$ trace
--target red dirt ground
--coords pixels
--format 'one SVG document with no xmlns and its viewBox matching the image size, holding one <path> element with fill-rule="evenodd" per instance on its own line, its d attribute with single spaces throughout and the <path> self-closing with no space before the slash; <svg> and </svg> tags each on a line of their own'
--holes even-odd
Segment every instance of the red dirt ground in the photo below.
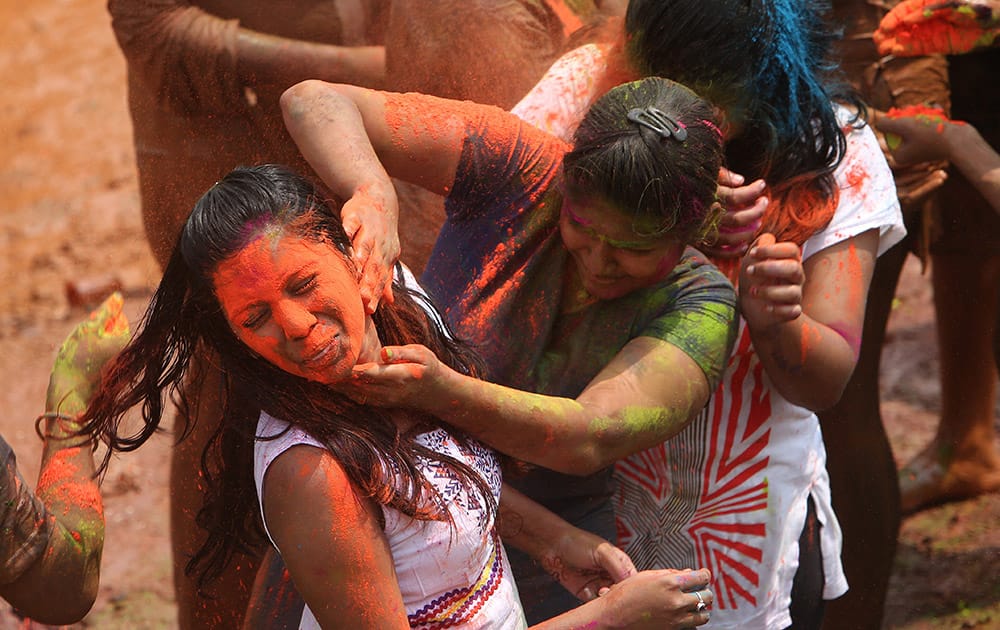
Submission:
<svg viewBox="0 0 1000 630">
<path fill-rule="evenodd" d="M 0 431 L 18 453 L 23 473 L 32 483 L 36 480 L 40 447 L 31 422 L 42 409 L 48 372 L 56 347 L 86 310 L 68 303 L 66 284 L 100 281 L 111 271 L 125 288 L 126 310 L 134 321 L 145 306 L 158 275 L 142 234 L 125 91 L 124 63 L 115 42 L 103 3 L 80 0 L 37 0 L 29 11 L 9 0 L 0 3 L 0 68 L 5 79 L 0 95 L 0 204 L 0 280 L 0 381 L 5 383 Z M 906 520 L 886 617 L 886 628 L 1000 628 L 1000 496 L 994 495 L 933 509 Z M 167 495 L 169 436 L 160 436 L 137 453 L 116 458 L 105 481 L 107 532 L 99 600 L 90 614 L 78 627 L 117 628 L 171 628 L 175 626 L 168 550 Z M 905 270 L 885 352 L 883 382 L 885 417 L 899 461 L 910 458 L 933 435 L 939 398 L 928 282 L 912 260 Z M 5 605 L 0 605 L 0 630 L 25 627 Z"/>
</svg>

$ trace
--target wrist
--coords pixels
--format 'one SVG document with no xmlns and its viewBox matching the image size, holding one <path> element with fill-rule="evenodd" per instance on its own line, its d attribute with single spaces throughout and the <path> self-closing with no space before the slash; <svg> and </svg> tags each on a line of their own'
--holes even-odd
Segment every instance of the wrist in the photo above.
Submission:
<svg viewBox="0 0 1000 630">
<path fill-rule="evenodd" d="M 71 440 L 80 436 L 82 426 L 79 422 L 80 415 L 57 412 L 47 411 L 38 416 L 35 421 L 35 431 L 39 438 L 44 442 L 58 444 L 60 448 L 68 446 L 59 442 L 65 440 Z M 73 445 L 78 446 L 87 440 L 85 439 Z"/>
</svg>

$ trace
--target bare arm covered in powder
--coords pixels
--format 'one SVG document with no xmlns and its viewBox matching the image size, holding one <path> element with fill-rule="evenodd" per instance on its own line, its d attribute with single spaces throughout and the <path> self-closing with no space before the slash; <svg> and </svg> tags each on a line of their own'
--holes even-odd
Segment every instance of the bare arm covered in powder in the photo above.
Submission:
<svg viewBox="0 0 1000 630">
<path fill-rule="evenodd" d="M 891 150 L 889 157 L 892 163 L 902 166 L 928 161 L 948 160 L 975 186 L 996 211 L 1000 213 L 1000 154 L 989 145 L 974 126 L 956 121 L 923 119 L 919 116 L 901 117 L 891 117 L 876 111 L 873 122 L 882 132 L 894 134 L 901 139 L 899 146 Z"/>
<path fill-rule="evenodd" d="M 332 455 L 324 449 L 308 445 L 298 445 L 287 450 L 276 458 L 267 470 L 263 487 L 263 509 L 268 530 L 302 596 L 322 628 L 368 628 L 375 630 L 409 627 L 405 608 L 395 572 L 393 560 L 380 518 L 380 508 L 375 502 L 356 493 L 344 470 Z M 304 518 L 303 506 L 309 506 L 308 518 Z"/>
<path fill-rule="evenodd" d="M 51 374 L 43 422 L 40 428 L 45 440 L 37 488 L 34 495 L 17 472 L 13 453 L 1 439 L 4 463 L 0 518 L 5 533 L 0 548 L 0 595 L 23 613 L 37 621 L 50 624 L 68 624 L 78 621 L 89 611 L 97 594 L 104 537 L 103 506 L 95 474 L 92 444 L 75 433 L 80 429 L 75 420 L 85 410 L 104 363 L 115 355 L 129 339 L 128 323 L 121 311 L 121 297 L 117 294 L 110 298 L 84 322 L 77 326 L 61 346 Z"/>
<path fill-rule="evenodd" d="M 266 34 L 242 27 L 238 20 L 218 17 L 197 6 L 177 0 L 110 0 L 108 5 L 116 37 L 131 66 L 137 68 L 147 88 L 153 91 L 171 107 L 180 112 L 226 114 L 235 102 L 245 106 L 245 87 L 276 98 L 282 89 L 303 79 L 314 78 L 376 86 L 381 85 L 385 74 L 385 55 L 382 46 L 338 46 Z"/>
<path fill-rule="evenodd" d="M 280 99 L 286 126 L 307 161 L 334 193 L 346 201 L 341 212 L 345 229 L 352 240 L 359 267 L 362 271 L 361 294 L 372 311 L 379 295 L 389 291 L 392 267 L 399 253 L 397 226 L 398 200 L 389 175 L 414 183 L 434 193 L 445 194 L 452 185 L 460 156 L 467 119 L 483 106 L 414 94 L 400 95 L 317 81 L 306 81 L 288 89 Z"/>
<path fill-rule="evenodd" d="M 859 353 L 868 289 L 874 268 L 879 239 L 878 230 L 870 230 L 820 251 L 803 263 L 799 247 L 793 242 L 776 242 L 773 235 L 765 234 L 757 239 L 742 262 L 740 281 L 740 308 L 749 329 L 756 352 L 777 390 L 790 402 L 812 410 L 828 408 L 838 401 L 854 369 Z"/>
<path fill-rule="evenodd" d="M 409 406 L 432 413 L 508 454 L 560 472 L 583 475 L 593 473 L 629 455 L 663 442 L 678 433 L 704 406 L 712 389 L 702 368 L 678 346 L 650 337 L 639 337 L 629 342 L 575 399 L 531 393 L 475 379 L 448 369 L 424 346 L 389 347 L 383 350 L 383 363 L 358 366 L 355 386 L 380 404 Z"/>
</svg>

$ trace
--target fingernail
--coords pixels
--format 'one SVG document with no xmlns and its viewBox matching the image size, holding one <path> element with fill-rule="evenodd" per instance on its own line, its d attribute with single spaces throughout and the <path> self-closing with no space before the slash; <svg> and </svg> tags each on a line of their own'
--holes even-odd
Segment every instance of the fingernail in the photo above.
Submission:
<svg viewBox="0 0 1000 630">
<path fill-rule="evenodd" d="M 392 351 L 388 348 L 383 348 L 382 351 L 384 361 L 388 361 L 392 360 L 393 356 L 393 355 Z"/>
<path fill-rule="evenodd" d="M 749 275 L 753 275 L 755 272 L 755 266 L 751 265 L 747 267 L 746 272 Z M 752 256 L 756 254 L 755 250 L 751 250 L 748 254 Z"/>
<path fill-rule="evenodd" d="M 756 286 L 754 286 L 750 288 L 750 295 L 755 297 L 757 296 L 759 292 L 759 288 Z"/>
</svg>

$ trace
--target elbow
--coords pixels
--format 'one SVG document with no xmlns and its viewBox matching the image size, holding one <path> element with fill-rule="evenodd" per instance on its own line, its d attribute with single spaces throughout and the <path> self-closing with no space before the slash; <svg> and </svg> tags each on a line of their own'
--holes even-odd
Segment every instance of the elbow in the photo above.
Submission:
<svg viewBox="0 0 1000 630">
<path fill-rule="evenodd" d="M 288 88 L 282 93 L 279 101 L 281 109 L 287 123 L 301 119 L 305 111 L 309 109 L 310 105 L 329 92 L 327 83 L 316 79 L 307 79 Z"/>
<path fill-rule="evenodd" d="M 94 572 L 93 579 L 75 580 L 57 580 L 46 583 L 46 590 L 60 593 L 59 597 L 47 599 L 43 602 L 32 597 L 9 597 L 9 602 L 23 614 L 37 622 L 54 626 L 65 626 L 79 622 L 89 613 L 95 603 L 98 592 L 99 581 L 97 572 Z"/>
<path fill-rule="evenodd" d="M 786 400 L 795 405 L 817 413 L 828 410 L 838 404 L 842 397 L 848 383 L 845 379 L 842 383 L 827 383 L 819 387 L 813 388 L 809 391 L 794 391 L 786 392 L 778 390 Z"/>
<path fill-rule="evenodd" d="M 76 623 L 80 621 L 89 613 L 95 602 L 97 594 L 96 582 L 94 587 L 91 591 L 73 593 L 60 604 L 51 606 L 41 615 L 28 615 L 34 620 L 45 624 L 62 626 Z"/>
<path fill-rule="evenodd" d="M 583 477 L 595 474 L 614 464 L 619 458 L 619 450 L 614 445 L 622 443 L 609 434 L 604 436 L 594 436 L 592 440 L 581 448 L 571 449 L 566 449 L 558 462 L 541 463 L 553 470 L 564 474 Z"/>
</svg>

